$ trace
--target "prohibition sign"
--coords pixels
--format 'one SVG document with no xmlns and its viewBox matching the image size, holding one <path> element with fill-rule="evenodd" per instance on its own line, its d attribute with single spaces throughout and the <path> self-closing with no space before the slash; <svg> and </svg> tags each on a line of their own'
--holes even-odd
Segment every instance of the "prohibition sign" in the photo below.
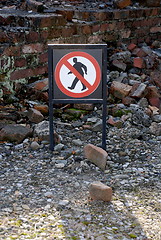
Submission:
<svg viewBox="0 0 161 240">
<path fill-rule="evenodd" d="M 99 65 L 95 58 L 89 54 L 85 52 L 77 51 L 73 52 L 71 52 L 62 57 L 56 66 L 54 76 L 55 74 L 55 80 L 58 87 L 61 92 L 70 97 L 78 98 L 82 98 L 88 96 L 94 92 L 98 87 L 100 83 L 101 79 L 101 70 Z M 87 73 L 84 75 L 80 74 L 80 72 L 74 67 L 72 63 L 74 58 L 79 60 L 80 59 L 85 62 L 87 63 Z M 68 81 L 68 76 L 69 72 L 72 77 L 73 81 L 75 77 L 77 83 L 79 80 L 79 84 L 80 86 L 80 82 L 83 86 L 83 87 L 82 91 L 74 89 L 68 86 L 71 84 Z"/>
</svg>

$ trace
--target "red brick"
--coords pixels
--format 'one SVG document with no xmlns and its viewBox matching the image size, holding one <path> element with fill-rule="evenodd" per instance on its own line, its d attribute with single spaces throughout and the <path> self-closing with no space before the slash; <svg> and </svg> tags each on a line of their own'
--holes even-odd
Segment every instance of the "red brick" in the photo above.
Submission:
<svg viewBox="0 0 161 240">
<path fill-rule="evenodd" d="M 33 87 L 37 90 L 43 91 L 45 87 L 45 90 L 48 85 L 48 79 L 47 78 L 42 80 L 41 80 L 34 83 L 33 82 Z"/>
<path fill-rule="evenodd" d="M 127 47 L 129 51 L 133 51 L 136 47 L 136 44 L 132 43 L 129 45 L 127 46 L 129 47 Z"/>
<path fill-rule="evenodd" d="M 120 32 L 120 36 L 124 39 L 129 38 L 131 34 L 131 30 L 129 29 L 125 29 L 125 30 Z"/>
<path fill-rule="evenodd" d="M 127 96 L 128 97 L 126 97 L 122 99 L 122 103 L 127 106 L 131 105 L 129 104 L 134 104 L 135 103 L 135 99 L 132 98 Z"/>
<path fill-rule="evenodd" d="M 20 56 L 21 52 L 21 50 L 19 46 L 13 46 L 6 48 L 3 54 L 7 56 Z"/>
<path fill-rule="evenodd" d="M 82 33 L 85 34 L 91 34 L 92 30 L 90 25 L 86 25 L 82 27 Z"/>
<path fill-rule="evenodd" d="M 150 30 L 150 33 L 155 33 L 160 32 L 161 34 L 161 27 L 159 26 L 154 26 L 156 27 L 152 27 Z"/>
<path fill-rule="evenodd" d="M 53 28 L 55 29 L 51 28 L 48 32 L 48 39 L 52 39 L 57 38 L 62 36 L 62 31 L 66 31 L 62 29 L 64 28 Z"/>
<path fill-rule="evenodd" d="M 45 41 L 43 40 L 47 40 L 49 34 L 48 30 L 42 30 L 40 33 L 40 40 Z"/>
<path fill-rule="evenodd" d="M 39 38 L 39 36 L 38 32 L 36 32 L 30 31 L 32 32 L 28 32 L 30 33 L 26 35 L 26 41 L 30 43 L 31 42 L 38 42 Z"/>
<path fill-rule="evenodd" d="M 134 67 L 140 68 L 141 69 L 145 67 L 145 64 L 143 59 L 139 57 L 135 57 L 137 58 L 134 58 L 134 64 L 133 62 Z"/>
<path fill-rule="evenodd" d="M 62 28 L 62 37 L 70 37 L 74 35 L 75 33 L 76 35 L 76 27 L 75 26 L 71 26 L 71 27 Z"/>
<path fill-rule="evenodd" d="M 10 38 L 10 43 L 16 43 L 20 44 L 20 43 L 24 42 L 25 38 L 25 34 L 21 32 L 9 32 L 7 33 L 9 40 Z"/>
<path fill-rule="evenodd" d="M 135 48 L 132 53 L 134 55 L 142 58 L 143 57 L 147 56 L 147 54 L 143 49 L 139 48 Z"/>
<path fill-rule="evenodd" d="M 98 32 L 100 29 L 100 25 L 93 25 L 92 30 L 92 32 Z"/>
<path fill-rule="evenodd" d="M 125 19 L 129 18 L 129 10 L 125 10 L 119 11 L 120 10 L 117 10 L 113 11 L 114 15 L 114 19 Z"/>
<path fill-rule="evenodd" d="M 9 42 L 9 39 L 6 33 L 4 32 L 0 32 L 0 43 L 2 43 Z"/>
<path fill-rule="evenodd" d="M 151 77 L 152 81 L 156 84 L 157 88 L 158 86 L 161 90 L 161 72 L 157 71 L 155 71 L 151 73 Z"/>
<path fill-rule="evenodd" d="M 107 15 L 106 12 L 97 11 L 99 12 L 95 13 L 94 14 L 94 15 L 96 19 L 96 20 L 105 21 L 107 19 Z"/>
<path fill-rule="evenodd" d="M 149 104 L 152 106 L 154 106 L 158 108 L 160 107 L 161 103 L 161 102 L 160 98 L 155 97 L 157 98 L 154 97 L 152 98 L 147 99 L 149 100 Z"/>
<path fill-rule="evenodd" d="M 110 89 L 110 93 L 114 95 L 116 97 L 120 99 L 122 99 L 127 96 L 130 92 L 132 88 L 132 87 L 126 84 L 121 83 L 116 81 L 113 81 Z"/>
<path fill-rule="evenodd" d="M 115 28 L 116 30 L 117 24 L 116 22 L 111 22 L 113 23 L 109 23 L 108 26 L 108 30 L 113 31 Z"/>
<path fill-rule="evenodd" d="M 65 25 L 66 23 L 66 19 L 61 15 L 54 15 L 56 16 L 44 17 L 41 19 L 40 28 L 51 27 L 53 27 L 55 25 Z"/>
<path fill-rule="evenodd" d="M 131 0 L 118 0 L 114 3 L 116 3 L 117 7 L 122 9 L 123 8 L 127 7 L 127 6 L 131 5 Z"/>
<path fill-rule="evenodd" d="M 5 23 L 6 21 L 6 25 L 9 25 L 13 23 L 15 24 L 16 20 L 16 17 L 12 15 L 10 15 L 6 18 Z"/>
<path fill-rule="evenodd" d="M 6 22 L 5 17 L 4 19 L 1 15 L 0 17 L 0 24 L 1 26 L 6 25 Z"/>
<path fill-rule="evenodd" d="M 160 0 L 146 0 L 146 5 L 149 7 L 159 7 L 160 5 Z"/>
<path fill-rule="evenodd" d="M 38 53 L 43 52 L 43 48 L 44 48 L 43 44 L 37 43 L 33 44 L 24 45 L 22 49 L 22 52 L 26 54 L 34 53 Z"/>
<path fill-rule="evenodd" d="M 44 63 L 48 61 L 48 53 L 41 53 L 43 54 L 39 55 L 39 61 L 40 63 Z"/>
<path fill-rule="evenodd" d="M 84 148 L 84 153 L 86 158 L 93 163 L 99 167 L 100 169 L 105 170 L 107 159 L 108 155 L 106 151 L 99 147 L 97 147 L 92 144 L 87 144 Z"/>
<path fill-rule="evenodd" d="M 100 29 L 102 31 L 107 31 L 109 26 L 109 24 L 107 23 L 103 23 L 105 24 L 101 24 Z"/>
<path fill-rule="evenodd" d="M 29 68 L 31 69 L 23 69 L 17 70 L 11 73 L 10 78 L 11 80 L 15 80 L 27 78 L 38 75 L 41 75 L 47 73 L 47 66 L 43 66 L 45 67 L 38 67 L 33 69 Z"/>
<path fill-rule="evenodd" d="M 74 11 L 70 10 L 57 10 L 56 13 L 63 15 L 66 20 L 68 21 L 72 21 L 74 13 Z"/>
<path fill-rule="evenodd" d="M 44 115 L 48 115 L 48 108 L 49 110 L 48 105 L 37 104 L 39 105 L 34 105 L 34 109 L 38 110 L 39 111 Z"/>
<path fill-rule="evenodd" d="M 24 58 L 19 58 L 15 60 L 14 65 L 16 67 L 23 67 L 27 65 L 26 59 Z"/>
<path fill-rule="evenodd" d="M 152 98 L 161 98 L 161 96 L 156 86 L 148 86 L 147 89 L 147 93 L 146 97 L 147 99 Z"/>
</svg>

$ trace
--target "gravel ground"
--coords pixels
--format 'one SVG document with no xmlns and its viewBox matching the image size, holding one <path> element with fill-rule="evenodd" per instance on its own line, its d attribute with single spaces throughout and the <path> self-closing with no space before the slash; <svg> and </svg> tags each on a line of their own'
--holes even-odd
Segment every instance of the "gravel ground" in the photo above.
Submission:
<svg viewBox="0 0 161 240">
<path fill-rule="evenodd" d="M 94 124 L 100 120 L 101 116 L 97 110 L 98 114 L 86 116 L 86 119 L 76 121 L 69 123 L 63 122 L 58 119 L 57 130 L 62 138 L 61 144 L 57 145 L 54 152 L 50 151 L 47 142 L 43 142 L 39 143 L 39 149 L 35 150 L 31 149 L 31 143 L 35 139 L 27 139 L 21 144 L 16 145 L 9 143 L 4 143 L 0 145 L 0 162 L 1 166 L 0 183 L 0 204 L 1 208 L 0 215 L 0 239 L 4 239 L 8 240 L 13 239 L 35 239 L 39 240 L 54 239 L 85 239 L 98 240 L 107 239 L 118 240 L 116 239 L 127 240 L 133 239 L 144 240 L 161 240 L 161 221 L 160 217 L 161 203 L 161 184 L 160 180 L 161 158 L 161 137 L 154 136 L 149 133 L 147 128 L 143 129 L 134 126 L 127 120 L 123 128 L 111 127 L 107 128 L 107 146 L 108 158 L 106 170 L 103 172 L 93 164 L 87 161 L 83 154 L 83 148 L 88 142 L 97 145 L 101 143 L 101 131 L 95 131 L 83 128 L 83 124 L 85 124 L 89 121 Z M 113 188 L 113 197 L 111 202 L 93 201 L 89 196 L 89 185 L 94 181 L 99 181 Z"/>
</svg>

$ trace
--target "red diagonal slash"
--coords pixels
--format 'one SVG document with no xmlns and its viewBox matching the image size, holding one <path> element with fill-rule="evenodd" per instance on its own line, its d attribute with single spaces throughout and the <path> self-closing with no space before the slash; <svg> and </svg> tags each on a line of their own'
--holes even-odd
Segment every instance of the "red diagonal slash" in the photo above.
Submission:
<svg viewBox="0 0 161 240">
<path fill-rule="evenodd" d="M 68 61 L 65 61 L 64 64 L 79 80 L 89 89 L 93 86 L 78 72 Z"/>
</svg>

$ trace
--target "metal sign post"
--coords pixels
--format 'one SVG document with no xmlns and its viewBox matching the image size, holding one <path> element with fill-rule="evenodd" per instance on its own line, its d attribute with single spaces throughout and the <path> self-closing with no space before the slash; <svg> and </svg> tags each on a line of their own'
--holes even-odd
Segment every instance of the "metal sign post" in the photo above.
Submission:
<svg viewBox="0 0 161 240">
<path fill-rule="evenodd" d="M 102 117 L 103 121 L 102 134 L 102 148 L 106 151 L 106 132 L 107 92 L 106 84 L 107 52 L 107 44 L 53 44 L 49 44 L 48 46 L 49 88 L 49 120 L 50 142 L 50 149 L 53 150 L 55 145 L 54 140 L 53 112 L 53 105 L 63 103 L 101 103 L 103 106 Z"/>
</svg>

